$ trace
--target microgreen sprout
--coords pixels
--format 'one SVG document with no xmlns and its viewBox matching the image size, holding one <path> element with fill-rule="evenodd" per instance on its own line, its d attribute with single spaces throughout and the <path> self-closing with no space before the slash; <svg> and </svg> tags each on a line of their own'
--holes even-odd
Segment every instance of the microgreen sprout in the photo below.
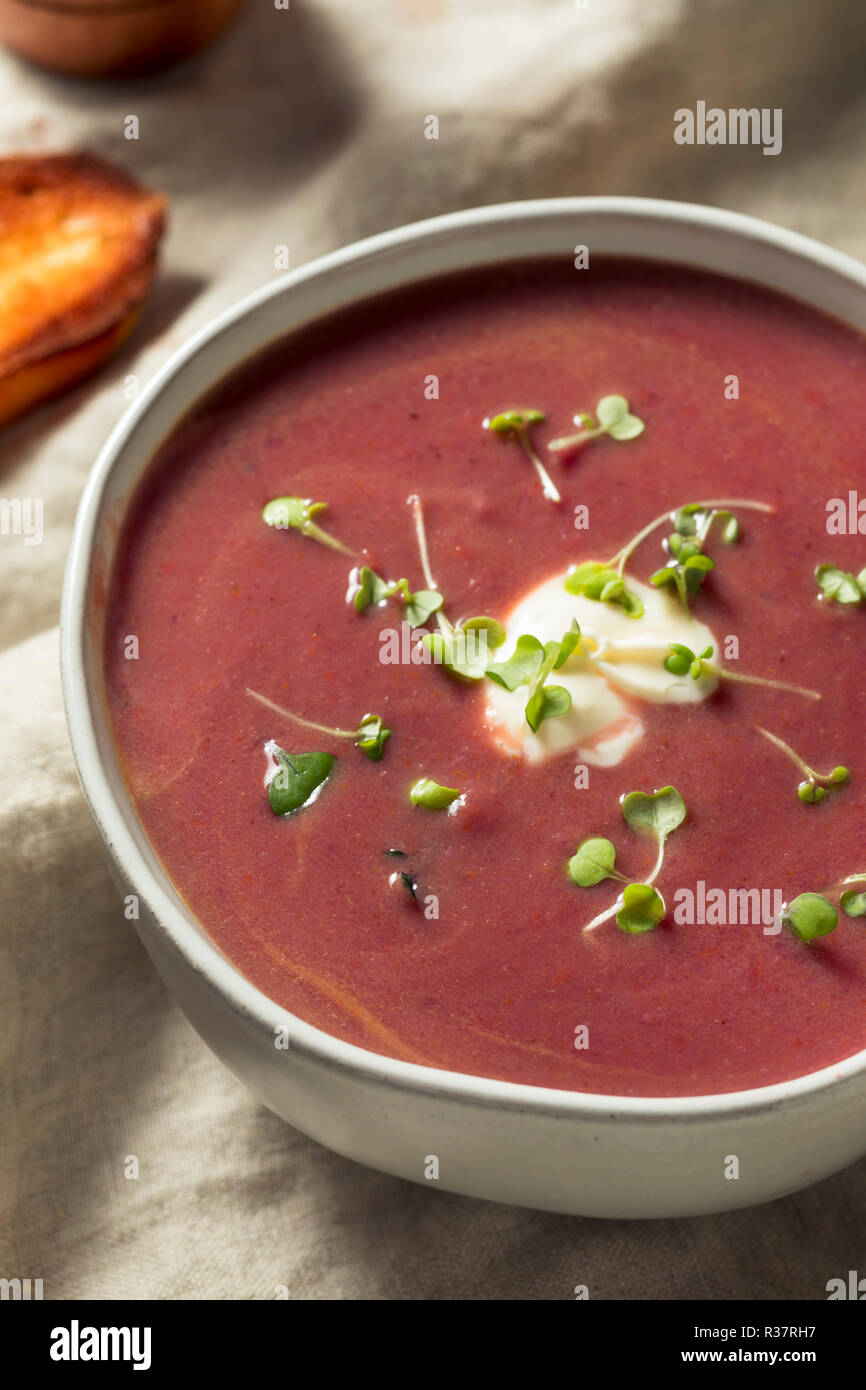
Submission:
<svg viewBox="0 0 866 1390">
<path fill-rule="evenodd" d="M 830 792 L 848 782 L 851 775 L 847 767 L 841 765 L 834 767 L 828 774 L 821 774 L 814 769 L 788 744 L 778 736 L 763 727 L 757 726 L 759 732 L 775 746 L 781 750 L 801 773 L 803 778 L 797 788 L 797 794 L 800 800 L 806 803 L 818 803 L 826 799 Z"/>
<path fill-rule="evenodd" d="M 702 542 L 707 539 L 714 524 L 718 521 L 722 526 L 722 539 L 727 544 L 734 544 L 739 538 L 739 521 L 724 505 L 716 506 L 712 504 L 692 503 L 679 508 L 672 516 L 675 532 L 683 537 L 696 537 Z"/>
<path fill-rule="evenodd" d="M 616 441 L 627 441 L 638 437 L 645 430 L 645 424 L 640 418 L 630 412 L 628 402 L 625 397 L 618 395 L 609 395 L 600 399 L 596 407 L 596 421 L 588 414 L 580 412 L 573 417 L 575 425 L 580 427 L 578 432 L 552 441 L 547 445 L 550 452 L 574 451 L 593 439 L 606 434 Z"/>
<path fill-rule="evenodd" d="M 709 646 L 697 656 L 691 649 L 682 644 L 671 643 L 668 656 L 663 663 L 665 668 L 672 674 L 678 676 L 690 675 L 693 680 L 697 680 L 704 674 L 705 663 L 713 654 L 713 647 Z"/>
<path fill-rule="evenodd" d="M 622 576 L 608 565 L 590 561 L 574 567 L 567 576 L 564 585 L 568 592 L 577 595 L 582 594 L 593 600 L 621 606 L 629 618 L 638 618 L 644 615 L 644 605 L 638 596 L 628 589 Z"/>
<path fill-rule="evenodd" d="M 312 721 L 278 705 L 259 693 L 247 688 L 246 693 L 252 698 L 281 717 L 305 727 L 334 738 L 351 739 L 362 754 L 372 761 L 380 761 L 383 755 L 385 743 L 391 735 L 391 730 L 384 726 L 381 716 L 371 713 L 365 714 L 356 729 L 350 730 L 328 726 Z"/>
<path fill-rule="evenodd" d="M 866 916 L 866 891 L 856 892 L 852 889 L 847 889 L 841 894 L 840 905 L 848 917 L 857 918 Z M 857 875 L 844 881 L 866 883 L 866 875 Z"/>
<path fill-rule="evenodd" d="M 638 832 L 653 835 L 657 845 L 656 861 L 650 874 L 642 882 L 631 882 L 615 867 L 616 851 L 612 841 L 595 835 L 583 841 L 568 863 L 568 874 L 579 887 L 592 887 L 608 878 L 616 879 L 625 886 L 613 905 L 593 919 L 583 928 L 586 933 L 614 916 L 621 930 L 634 934 L 650 931 L 665 915 L 665 900 L 653 885 L 662 868 L 667 837 L 686 819 L 686 805 L 675 787 L 667 786 L 653 793 L 633 792 L 621 798 L 622 813 L 627 824 Z"/>
<path fill-rule="evenodd" d="M 371 606 L 378 606 L 391 597 L 398 597 L 403 603 L 405 619 L 412 627 L 421 627 L 442 608 L 443 598 L 430 572 L 420 499 L 414 495 L 407 500 L 413 508 L 421 562 L 428 588 L 411 591 L 407 578 L 401 578 L 393 581 L 384 579 L 370 567 L 365 565 L 351 571 L 348 598 L 352 600 L 357 611 L 362 613 Z"/>
<path fill-rule="evenodd" d="M 667 546 L 670 557 L 666 565 L 650 575 L 650 583 L 655 587 L 662 587 L 668 584 L 674 584 L 684 610 L 689 612 L 689 598 L 698 592 L 710 571 L 715 568 L 715 562 L 703 553 L 699 541 L 686 539 L 675 532 L 668 538 Z"/>
<path fill-rule="evenodd" d="M 429 777 L 422 777 L 413 784 L 409 791 L 409 798 L 412 804 L 430 809 L 440 810 L 448 807 L 459 798 L 461 794 L 459 790 L 442 785 Z"/>
<path fill-rule="evenodd" d="M 722 524 L 722 539 L 725 544 L 734 544 L 739 538 L 739 523 L 734 514 L 725 508 L 717 508 L 707 504 L 695 503 L 680 507 L 672 516 L 674 529 L 664 544 L 669 556 L 667 564 L 650 576 L 650 583 L 657 587 L 674 584 L 683 607 L 688 613 L 688 599 L 698 592 L 710 571 L 715 568 L 715 562 L 703 553 L 703 547 L 716 521 Z"/>
<path fill-rule="evenodd" d="M 666 911 L 665 901 L 660 893 L 654 886 L 642 883 L 629 883 L 624 888 L 622 894 L 622 906 L 616 914 L 616 922 L 620 929 L 630 934 L 640 934 L 651 930 L 664 918 Z"/>
<path fill-rule="evenodd" d="M 432 654 L 436 664 L 441 665 L 453 674 L 474 680 L 480 679 L 485 675 L 488 662 L 488 651 L 500 647 L 506 640 L 505 630 L 497 620 L 485 615 L 466 618 L 455 624 L 448 619 L 441 603 L 434 610 L 439 632 L 425 634 L 421 642 Z M 422 501 L 416 493 L 407 498 L 412 511 L 421 566 L 428 589 L 427 594 L 439 590 L 431 570 Z"/>
<path fill-rule="evenodd" d="M 425 581 L 430 590 L 435 590 L 439 587 L 434 578 L 431 571 L 422 500 L 418 494 L 410 494 L 407 501 L 412 513 L 420 562 Z"/>
<path fill-rule="evenodd" d="M 672 786 L 668 785 L 653 793 L 633 792 L 623 797 L 621 802 L 623 817 L 631 828 L 655 837 L 658 848 L 657 861 L 646 883 L 653 883 L 662 867 L 666 839 L 671 833 L 682 824 L 686 817 L 686 805 L 680 793 Z"/>
<path fill-rule="evenodd" d="M 561 496 L 533 447 L 530 436 L 531 427 L 545 420 L 544 412 L 536 409 L 507 410 L 483 421 L 483 427 L 503 437 L 508 437 L 516 439 L 534 468 L 541 482 L 544 496 L 555 503 L 561 502 Z"/>
<path fill-rule="evenodd" d="M 442 593 L 432 590 L 411 591 L 408 582 L 405 578 L 394 581 L 386 581 L 368 566 L 361 566 L 357 572 L 354 605 L 359 613 L 372 605 L 378 605 L 390 597 L 398 596 L 403 600 L 405 619 L 413 628 L 423 626 L 433 614 L 441 608 L 443 601 Z"/>
<path fill-rule="evenodd" d="M 537 638 L 529 634 L 524 634 L 518 637 L 513 654 L 507 661 L 488 665 L 487 675 L 496 683 L 512 692 L 524 685 L 528 685 L 534 678 L 544 659 L 544 646 Z"/>
<path fill-rule="evenodd" d="M 815 571 L 815 579 L 823 598 L 846 606 L 859 605 L 866 597 L 866 568 L 857 575 L 843 571 L 830 564 L 820 564 Z"/>
<path fill-rule="evenodd" d="M 268 795 L 271 808 L 275 814 L 285 817 L 293 814 L 311 801 L 329 776 L 336 759 L 329 753 L 316 751 L 299 754 L 290 754 L 271 741 L 265 747 L 266 751 L 275 761 L 275 771 L 268 784 Z"/>
<path fill-rule="evenodd" d="M 574 567 L 566 577 L 565 587 L 570 592 L 603 602 L 619 604 L 630 618 L 643 616 L 644 607 L 640 599 L 628 590 L 625 580 L 626 567 L 634 551 L 663 524 L 674 525 L 674 531 L 667 544 L 672 561 L 650 578 L 656 588 L 673 582 L 685 607 L 690 593 L 698 589 L 715 562 L 702 554 L 701 547 L 717 518 L 723 525 L 722 538 L 729 545 L 739 537 L 738 521 L 730 509 L 734 507 L 768 513 L 774 511 L 770 505 L 748 499 L 694 502 L 660 514 L 638 532 L 608 560 L 602 563 L 590 561 Z"/>
<path fill-rule="evenodd" d="M 838 912 L 826 893 L 804 892 L 797 897 L 788 905 L 784 905 L 780 914 L 780 920 L 801 940 L 807 942 L 832 932 L 838 924 Z M 842 890 L 838 905 L 846 915 L 852 918 L 866 917 L 866 891 L 855 891 L 847 885 L 866 885 L 866 873 L 857 873 L 848 876 L 826 891 L 835 894 Z"/>
<path fill-rule="evenodd" d="M 638 546 L 663 524 L 672 524 L 679 535 L 689 534 L 680 528 L 685 524 L 684 519 L 687 515 L 696 516 L 711 512 L 731 517 L 730 508 L 752 510 L 771 515 L 775 509 L 769 504 L 749 499 L 731 499 L 718 501 L 707 501 L 685 505 L 671 511 L 664 512 L 655 518 L 631 538 L 615 555 L 609 563 L 621 574 L 630 556 Z M 728 532 L 728 543 L 739 537 L 739 529 L 734 537 L 732 532 Z M 705 536 L 709 533 L 707 528 Z"/>
<path fill-rule="evenodd" d="M 281 496 L 268 502 L 263 509 L 262 516 L 265 522 L 276 529 L 295 529 L 310 538 L 332 549 L 345 554 L 352 553 L 346 546 L 319 526 L 312 518 L 327 509 L 327 504 L 293 496 Z"/>
<path fill-rule="evenodd" d="M 696 680 L 705 675 L 792 693 L 811 699 L 821 699 L 820 692 L 794 684 L 732 671 L 726 667 L 711 664 L 710 659 L 713 654 L 713 647 L 707 647 L 701 654 L 696 654 L 684 644 L 670 643 L 668 650 L 668 654 L 663 663 L 665 669 L 677 676 L 689 675 Z"/>
<path fill-rule="evenodd" d="M 531 729 L 536 732 L 545 718 L 561 716 L 571 710 L 571 694 L 561 685 L 546 685 L 547 677 L 564 665 L 580 644 L 580 628 L 575 620 L 559 642 L 553 640 L 543 645 L 536 637 L 525 633 L 518 638 L 513 655 L 506 662 L 489 664 L 486 673 L 489 678 L 509 691 L 513 691 L 524 685 L 530 688 L 525 710 L 525 717 Z"/>
<path fill-rule="evenodd" d="M 851 917 L 866 917 L 866 892 L 856 892 L 851 888 L 847 888 L 840 899 L 841 910 Z M 865 877 L 858 881 L 866 881 Z"/>
<path fill-rule="evenodd" d="M 616 850 L 612 842 L 604 837 L 590 837 L 581 843 L 576 852 L 568 862 L 568 873 L 574 883 L 582 887 L 594 886 L 609 877 L 615 878 L 624 883 L 630 881 L 615 868 Z"/>
<path fill-rule="evenodd" d="M 430 651 L 436 664 L 443 666 L 452 673 L 475 681 L 487 675 L 489 660 L 488 652 L 502 646 L 506 639 L 505 630 L 497 620 L 487 616 L 479 616 L 463 620 L 457 625 L 450 624 L 445 618 L 446 628 L 438 632 L 425 634 L 421 644 Z"/>
<path fill-rule="evenodd" d="M 381 716 L 369 712 L 362 719 L 357 734 L 356 745 L 361 753 L 373 762 L 381 760 L 384 750 L 384 744 L 391 735 L 391 730 L 384 726 Z"/>
<path fill-rule="evenodd" d="M 810 892 L 799 894 L 789 905 L 782 908 L 781 920 L 801 941 L 808 942 L 832 932 L 838 924 L 838 912 L 825 896 Z"/>
</svg>

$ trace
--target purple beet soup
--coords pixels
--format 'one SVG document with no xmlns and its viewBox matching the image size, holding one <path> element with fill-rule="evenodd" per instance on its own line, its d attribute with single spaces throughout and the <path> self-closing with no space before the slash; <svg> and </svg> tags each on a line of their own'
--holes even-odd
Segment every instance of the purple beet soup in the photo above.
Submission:
<svg viewBox="0 0 866 1390">
<path fill-rule="evenodd" d="M 821 597 L 814 569 L 824 562 L 856 575 L 866 564 L 866 535 L 827 533 L 827 501 L 856 491 L 866 434 L 866 344 L 852 329 L 748 283 L 648 263 L 597 259 L 589 272 L 540 260 L 451 276 L 371 300 L 278 342 L 219 385 L 169 436 L 138 490 L 122 534 L 107 604 L 105 665 L 116 743 L 136 811 L 173 884 L 223 953 L 281 1009 L 369 1050 L 437 1068 L 568 1090 L 638 1096 L 685 1096 L 767 1085 L 831 1065 L 866 1046 L 866 919 L 839 910 L 835 931 L 806 942 L 788 925 L 674 920 L 676 890 L 780 889 L 786 905 L 808 891 L 839 905 L 841 881 L 866 869 L 863 662 L 866 604 Z M 590 766 L 581 786 L 573 747 L 536 762 L 498 748 L 486 724 L 488 679 L 462 680 L 439 665 L 380 661 L 380 631 L 401 624 L 400 593 L 361 612 L 346 598 L 356 566 L 425 589 L 408 496 L 422 498 L 430 563 L 450 615 L 506 615 L 534 586 L 587 560 L 605 561 L 656 516 L 701 499 L 756 499 L 774 510 L 738 512 L 740 539 L 726 546 L 716 527 L 702 548 L 717 564 L 688 602 L 693 616 L 740 648 L 731 669 L 815 690 L 820 700 L 775 687 L 725 680 L 700 704 L 639 703 L 645 734 L 615 766 Z M 667 911 L 651 931 L 624 931 L 613 917 L 588 934 L 583 927 L 618 898 L 619 880 L 580 887 L 567 864 L 587 836 L 608 837 L 633 881 L 649 875 L 657 847 L 625 825 L 621 797 L 673 785 L 686 803 L 686 818 L 668 838 L 659 883 Z M 270 740 L 291 756 L 321 750 L 336 760 L 315 795 L 290 815 L 275 814 L 265 782 Z M 625 396 L 646 430 L 626 443 L 601 434 L 570 455 L 545 448 L 611 392 Z M 314 519 L 353 554 L 263 522 L 264 505 L 287 494 L 328 504 Z M 544 412 L 530 436 L 563 501 L 549 502 L 521 445 L 481 423 L 517 406 Z M 376 762 L 353 744 L 285 718 L 246 693 L 251 689 L 311 721 L 351 732 L 373 710 L 392 732 Z M 851 777 L 811 804 L 797 796 L 802 772 L 758 730 L 770 730 L 820 773 L 844 764 Z M 627 574 L 643 583 L 667 561 L 665 523 L 630 556 Z M 423 776 L 461 793 L 447 810 L 411 802 L 408 791 Z M 575 527 L 575 506 L 588 508 L 588 526 Z"/>
</svg>

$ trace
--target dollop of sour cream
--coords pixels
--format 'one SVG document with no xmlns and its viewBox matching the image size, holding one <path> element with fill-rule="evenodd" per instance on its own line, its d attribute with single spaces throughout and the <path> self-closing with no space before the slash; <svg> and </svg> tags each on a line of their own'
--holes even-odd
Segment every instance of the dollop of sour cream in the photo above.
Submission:
<svg viewBox="0 0 866 1390">
<path fill-rule="evenodd" d="M 487 699 L 485 718 L 491 735 L 501 750 L 536 761 L 572 747 L 586 764 L 608 766 L 618 763 L 646 731 L 640 712 L 646 703 L 698 703 L 713 693 L 719 681 L 714 675 L 675 677 L 663 667 L 672 642 L 681 644 L 698 653 L 718 646 L 712 630 L 689 615 L 671 594 L 629 578 L 629 589 L 643 601 L 645 611 L 641 619 L 629 618 L 621 607 L 571 594 L 565 588 L 566 572 L 542 583 L 523 597 L 505 619 L 506 642 L 494 655 L 499 662 L 509 659 L 521 634 L 531 634 L 543 643 L 561 639 L 575 618 L 581 629 L 581 645 L 560 670 L 552 673 L 547 683 L 564 686 L 573 698 L 571 708 L 566 715 L 547 718 L 534 733 L 525 720 L 527 686 L 510 692 L 491 681 L 484 682 Z"/>
</svg>

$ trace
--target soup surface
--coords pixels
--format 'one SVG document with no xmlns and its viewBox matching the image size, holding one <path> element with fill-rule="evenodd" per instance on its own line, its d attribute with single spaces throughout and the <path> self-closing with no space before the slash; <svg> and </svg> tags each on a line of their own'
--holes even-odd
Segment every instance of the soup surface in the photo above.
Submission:
<svg viewBox="0 0 866 1390">
<path fill-rule="evenodd" d="M 866 1046 L 866 920 L 838 909 L 842 881 L 866 870 L 863 662 L 866 604 L 821 598 L 813 571 L 823 562 L 857 574 L 866 564 L 866 516 L 856 510 L 866 428 L 866 348 L 853 331 L 752 285 L 641 262 L 595 260 L 589 272 L 538 260 L 454 276 L 370 301 L 275 345 L 225 382 L 167 439 L 129 511 L 109 596 L 105 658 L 110 703 L 124 774 L 146 832 L 180 893 L 226 955 L 281 1008 L 367 1049 L 439 1068 L 570 1090 L 649 1096 L 712 1093 L 778 1082 L 836 1062 Z M 358 611 L 358 567 L 426 591 L 415 523 L 423 515 L 430 568 L 449 620 L 492 614 L 510 635 L 488 658 L 507 664 L 523 612 L 545 604 L 575 564 L 607 561 L 650 522 L 682 505 L 738 498 L 739 540 L 726 544 L 723 516 L 699 542 L 716 564 L 682 605 L 674 583 L 654 589 L 648 578 L 675 558 L 662 545 L 676 530 L 668 517 L 629 554 L 624 584 L 665 608 L 661 647 L 634 658 L 659 675 L 671 641 L 704 624 L 716 646 L 708 668 L 666 676 L 648 699 L 607 670 L 592 665 L 593 639 L 549 675 L 548 687 L 585 668 L 567 717 L 552 710 L 535 735 L 522 718 L 532 684 L 510 694 L 491 679 L 462 680 L 387 634 L 404 634 L 400 592 Z M 687 811 L 668 836 L 655 883 L 665 914 L 655 926 L 652 890 L 618 922 L 625 883 L 613 877 L 582 887 L 567 865 L 588 836 L 609 840 L 628 883 L 645 883 L 657 862 L 657 838 L 625 818 L 621 797 L 674 786 Z M 279 768 L 273 749 L 334 754 L 330 775 L 294 814 L 276 815 L 265 779 Z M 571 420 L 612 393 L 623 395 L 646 429 L 630 440 L 595 434 L 560 452 L 548 442 L 585 429 Z M 327 503 L 314 519 L 351 554 L 262 519 L 263 506 L 285 495 Z M 836 929 L 807 943 L 775 911 L 805 893 L 823 894 L 839 913 Z M 392 731 L 376 762 L 347 739 L 314 730 L 262 701 L 324 726 L 352 732 L 371 711 Z M 482 427 L 499 412 L 534 408 L 545 415 L 524 434 L 562 498 L 551 502 L 518 434 Z M 607 600 L 574 597 L 581 632 L 646 622 L 628 618 L 615 590 Z M 423 777 L 459 793 L 447 808 L 413 803 L 408 792 Z M 848 526 L 828 528 L 828 502 L 843 500 Z M 717 668 L 815 692 L 718 677 Z M 573 723 L 606 698 L 608 722 Z M 821 776 L 810 779 L 765 729 Z M 837 764 L 851 770 L 847 782 L 828 782 Z"/>
</svg>

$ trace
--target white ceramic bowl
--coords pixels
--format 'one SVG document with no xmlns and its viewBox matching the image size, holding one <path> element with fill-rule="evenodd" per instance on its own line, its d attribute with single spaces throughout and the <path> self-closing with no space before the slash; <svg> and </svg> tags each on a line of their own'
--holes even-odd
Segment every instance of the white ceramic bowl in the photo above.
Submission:
<svg viewBox="0 0 866 1390">
<path fill-rule="evenodd" d="M 323 1144 L 373 1168 L 466 1194 L 557 1211 L 609 1217 L 654 1217 L 719 1211 L 772 1199 L 833 1173 L 866 1152 L 866 1051 L 794 1081 L 746 1091 L 694 1098 L 640 1099 L 580 1094 L 457 1074 L 390 1059 L 338 1040 L 280 1009 L 231 965 L 184 905 L 148 843 L 123 784 L 110 732 L 100 662 L 104 594 L 120 523 L 135 486 L 161 441 L 205 390 L 272 339 L 363 297 L 432 275 L 537 254 L 569 255 L 575 245 L 588 245 L 591 254 L 629 254 L 736 275 L 789 294 L 866 330 L 866 268 L 821 244 L 750 218 L 699 206 L 628 198 L 580 198 L 510 204 L 449 215 L 377 236 L 318 260 L 260 289 L 195 337 L 154 379 L 111 435 L 91 474 L 79 512 L 66 575 L 62 614 L 62 667 L 70 733 L 83 788 L 124 893 L 140 898 L 139 934 L 172 994 L 206 1042 L 266 1106 Z M 289 1028 L 289 1050 L 275 1047 L 275 1028 Z M 739 1178 L 725 1177 L 727 1156 L 739 1158 Z M 430 1155 L 438 1157 L 439 1179 L 426 1177 Z"/>
</svg>

